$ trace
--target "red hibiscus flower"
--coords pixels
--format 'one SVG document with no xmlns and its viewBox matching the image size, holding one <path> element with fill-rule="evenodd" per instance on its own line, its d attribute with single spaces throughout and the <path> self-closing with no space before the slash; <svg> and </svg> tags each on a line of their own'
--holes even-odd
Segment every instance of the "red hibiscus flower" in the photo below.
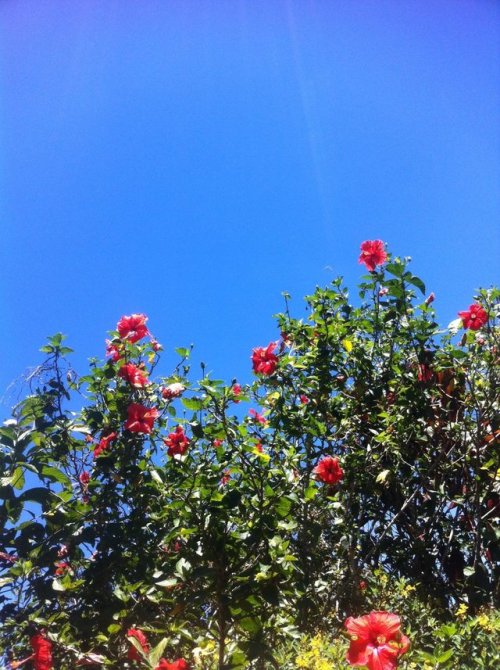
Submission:
<svg viewBox="0 0 500 670">
<path fill-rule="evenodd" d="M 254 409 L 253 408 L 249 410 L 249 414 L 254 420 L 263 425 L 267 424 L 266 423 L 266 419 L 263 415 L 259 413 Z"/>
<path fill-rule="evenodd" d="M 223 486 L 227 484 L 231 478 L 231 472 L 230 470 L 226 470 L 223 472 L 223 476 L 221 478 L 220 482 L 221 486 Z"/>
<path fill-rule="evenodd" d="M 113 432 L 102 438 L 94 450 L 94 459 L 101 455 L 104 451 L 108 450 L 112 442 L 116 440 L 117 436 L 116 432 Z"/>
<path fill-rule="evenodd" d="M 79 477 L 79 481 L 83 488 L 85 489 L 87 488 L 90 481 L 90 475 L 87 471 L 83 471 L 80 475 Z"/>
<path fill-rule="evenodd" d="M 129 383 L 133 386 L 137 388 L 143 387 L 148 384 L 148 380 L 146 372 L 142 369 L 138 367 L 131 363 L 121 366 L 117 375 Z"/>
<path fill-rule="evenodd" d="M 34 670 L 51 670 L 53 667 L 51 649 L 52 651 L 52 643 L 41 632 L 31 637 L 30 641 L 34 654 L 33 653 Z"/>
<path fill-rule="evenodd" d="M 150 648 L 149 644 L 145 635 L 141 630 L 132 628 L 127 631 L 127 637 L 131 638 L 132 637 L 136 639 L 139 643 L 145 655 L 149 654 Z M 132 661 L 139 662 L 142 660 L 140 653 L 136 647 L 132 643 L 128 650 L 128 659 Z"/>
<path fill-rule="evenodd" d="M 151 346 L 153 350 L 153 351 L 157 352 L 161 350 L 162 350 L 163 347 L 162 346 L 158 341 L 153 338 L 152 340 L 151 338 Z"/>
<path fill-rule="evenodd" d="M 59 576 L 63 575 L 71 569 L 69 563 L 65 561 L 62 561 L 57 563 L 56 564 L 55 576 Z"/>
<path fill-rule="evenodd" d="M 155 408 L 150 408 L 133 402 L 127 409 L 128 418 L 123 427 L 133 433 L 144 433 L 148 434 L 152 432 L 153 426 L 155 421 L 158 416 L 158 410 Z"/>
<path fill-rule="evenodd" d="M 254 348 L 251 357 L 252 359 L 253 371 L 258 374 L 262 374 L 268 376 L 273 374 L 276 368 L 278 362 L 278 358 L 274 352 L 277 345 L 277 342 L 272 342 L 266 347 L 260 347 Z"/>
<path fill-rule="evenodd" d="M 313 471 L 316 475 L 318 479 L 330 485 L 333 485 L 339 482 L 343 478 L 344 472 L 340 465 L 337 457 L 326 456 L 320 460 L 320 461 Z"/>
<path fill-rule="evenodd" d="M 133 314 L 129 316 L 124 316 L 118 321 L 117 328 L 121 339 L 127 340 L 131 343 L 135 343 L 147 335 L 149 331 L 147 330 L 146 321 L 149 319 L 143 314 Z"/>
<path fill-rule="evenodd" d="M 300 394 L 300 400 L 301 404 L 307 404 L 309 403 L 309 399 L 306 395 L 302 394 L 301 396 Z"/>
<path fill-rule="evenodd" d="M 168 452 L 167 452 L 169 456 L 179 455 L 183 455 L 187 451 L 190 442 L 181 426 L 177 426 L 174 432 L 170 433 L 167 438 L 163 440 L 165 444 L 168 448 Z"/>
<path fill-rule="evenodd" d="M 432 381 L 434 374 L 432 368 L 428 365 L 424 363 L 420 363 L 418 366 L 418 372 L 417 377 L 419 382 L 426 383 Z"/>
<path fill-rule="evenodd" d="M 213 442 L 213 446 L 216 448 L 218 448 L 222 446 L 223 445 L 223 441 L 219 439 L 214 439 Z"/>
<path fill-rule="evenodd" d="M 173 383 L 168 386 L 163 388 L 161 394 L 164 399 L 172 399 L 180 397 L 185 390 L 185 386 L 180 383 Z"/>
<path fill-rule="evenodd" d="M 183 658 L 179 659 L 173 662 L 169 662 L 165 659 L 161 658 L 159 664 L 155 670 L 189 670 L 190 666 Z"/>
<path fill-rule="evenodd" d="M 121 353 L 117 345 L 111 342 L 110 340 L 106 340 L 106 356 L 110 356 L 113 361 L 113 362 L 117 362 L 121 357 Z"/>
<path fill-rule="evenodd" d="M 234 384 L 231 389 L 233 394 L 233 400 L 236 404 L 240 402 L 240 398 L 239 397 L 241 394 L 241 386 L 238 384 Z"/>
<path fill-rule="evenodd" d="M 367 666 L 369 670 L 395 670 L 399 657 L 408 651 L 410 644 L 409 639 L 400 632 L 400 619 L 397 615 L 386 612 L 376 611 L 358 618 L 349 617 L 345 624 L 351 639 L 350 647 L 347 653 L 347 661 L 353 666 Z"/>
<path fill-rule="evenodd" d="M 371 241 L 364 241 L 361 245 L 361 253 L 358 260 L 360 264 L 364 264 L 369 271 L 371 272 L 375 271 L 376 266 L 381 265 L 387 260 L 387 255 L 384 244 L 381 240 L 375 240 Z"/>
<path fill-rule="evenodd" d="M 481 305 L 476 302 L 469 306 L 467 311 L 458 312 L 459 317 L 462 319 L 463 327 L 466 329 L 478 330 L 488 322 L 488 314 Z"/>
</svg>

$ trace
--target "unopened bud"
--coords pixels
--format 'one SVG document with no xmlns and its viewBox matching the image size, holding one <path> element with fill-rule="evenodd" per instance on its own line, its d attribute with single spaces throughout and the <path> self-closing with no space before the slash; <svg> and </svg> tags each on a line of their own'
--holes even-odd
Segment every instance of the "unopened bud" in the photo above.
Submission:
<svg viewBox="0 0 500 670">
<path fill-rule="evenodd" d="M 434 292 L 431 292 L 427 298 L 425 299 L 424 304 L 427 306 L 431 304 L 435 300 L 435 296 Z"/>
</svg>

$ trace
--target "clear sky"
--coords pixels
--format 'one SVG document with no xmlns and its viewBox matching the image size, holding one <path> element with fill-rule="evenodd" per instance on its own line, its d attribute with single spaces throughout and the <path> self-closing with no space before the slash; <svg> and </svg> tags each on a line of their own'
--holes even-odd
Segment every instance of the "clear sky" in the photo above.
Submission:
<svg viewBox="0 0 500 670">
<path fill-rule="evenodd" d="M 82 373 L 86 357 L 102 354 L 105 334 L 124 313 L 147 312 L 151 329 L 165 347 L 163 371 L 174 361 L 173 348 L 194 342 L 199 355 L 220 378 L 250 380 L 250 348 L 269 343 L 277 334 L 271 315 L 282 309 L 282 290 L 292 293 L 297 314 L 302 313 L 302 296 L 341 273 L 352 287 L 363 272 L 357 261 L 361 240 L 382 238 L 393 253 L 413 256 L 413 268 L 436 294 L 436 308 L 444 326 L 471 303 L 475 287 L 498 283 L 500 192 L 500 2 L 490 0 L 5 0 L 0 3 L 0 200 L 1 260 L 0 398 L 14 378 L 42 359 L 37 350 L 47 335 L 62 330 L 77 353 L 74 364 Z"/>
</svg>

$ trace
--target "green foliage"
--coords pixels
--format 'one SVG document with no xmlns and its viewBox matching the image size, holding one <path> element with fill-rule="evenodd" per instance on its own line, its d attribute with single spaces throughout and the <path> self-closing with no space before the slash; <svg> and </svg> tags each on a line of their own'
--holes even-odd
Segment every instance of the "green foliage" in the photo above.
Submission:
<svg viewBox="0 0 500 670">
<path fill-rule="evenodd" d="M 0 583 L 1 616 L 0 650 L 17 658 L 28 654 L 30 629 L 47 627 L 59 669 L 74 668 L 75 661 L 99 657 L 101 666 L 128 667 L 126 630 L 140 627 L 157 646 L 143 664 L 154 669 L 160 657 L 189 659 L 201 668 L 294 668 L 314 657 L 317 670 L 346 666 L 341 626 L 346 617 L 384 609 L 399 613 L 413 646 L 400 667 L 489 668 L 495 652 L 491 640 L 499 626 L 490 609 L 498 606 L 500 487 L 498 389 L 498 290 L 481 291 L 477 298 L 490 317 L 481 332 L 467 331 L 461 338 L 438 328 L 431 306 L 416 296 L 426 288 L 408 269 L 406 260 L 397 259 L 362 279 L 359 302 L 354 305 L 340 279 L 307 297 L 307 317 L 296 320 L 287 310 L 277 316 L 281 336 L 276 369 L 235 393 L 232 387 L 206 375 L 196 384 L 188 379 L 190 349 L 176 349 L 180 361 L 169 376 L 154 379 L 160 355 L 155 342 L 112 335 L 117 360 L 91 361 L 89 373 L 79 379 L 66 367 L 62 335 L 50 337 L 37 388 L 15 408 L 13 418 L 0 429 L 0 521 L 4 536 Z M 337 456 L 344 471 L 344 479 L 332 487 L 318 480 L 314 470 L 323 456 Z M 133 405 L 159 410 L 150 433 L 125 428 Z M 182 454 L 169 455 L 164 441 L 180 426 L 190 443 Z M 125 364 L 133 364 L 150 383 L 133 382 L 121 373 Z M 467 607 L 469 617 L 455 617 L 460 605 Z M 164 392 L 171 384 L 178 385 L 175 393 Z"/>
</svg>

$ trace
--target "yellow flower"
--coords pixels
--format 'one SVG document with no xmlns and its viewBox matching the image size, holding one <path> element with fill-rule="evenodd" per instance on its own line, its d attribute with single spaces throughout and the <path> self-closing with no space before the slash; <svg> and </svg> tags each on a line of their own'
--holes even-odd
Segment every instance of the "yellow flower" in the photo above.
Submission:
<svg viewBox="0 0 500 670">
<path fill-rule="evenodd" d="M 468 610 L 468 606 L 464 603 L 461 603 L 458 608 L 456 612 L 456 616 L 459 617 L 464 617 L 466 614 Z"/>
<path fill-rule="evenodd" d="M 416 587 L 412 585 L 407 585 L 405 586 L 404 586 L 401 592 L 401 595 L 405 598 L 411 593 L 416 590 Z"/>
<path fill-rule="evenodd" d="M 303 668 L 309 670 L 313 668 L 316 670 L 336 670 L 332 664 L 323 654 L 326 653 L 326 642 L 322 636 L 319 634 L 309 640 L 308 647 L 305 651 L 303 651 L 296 657 L 295 662 L 297 668 Z"/>
<path fill-rule="evenodd" d="M 483 614 L 478 615 L 475 621 L 479 626 L 488 631 L 492 631 L 492 626 L 489 618 L 487 614 L 481 613 Z"/>
</svg>

